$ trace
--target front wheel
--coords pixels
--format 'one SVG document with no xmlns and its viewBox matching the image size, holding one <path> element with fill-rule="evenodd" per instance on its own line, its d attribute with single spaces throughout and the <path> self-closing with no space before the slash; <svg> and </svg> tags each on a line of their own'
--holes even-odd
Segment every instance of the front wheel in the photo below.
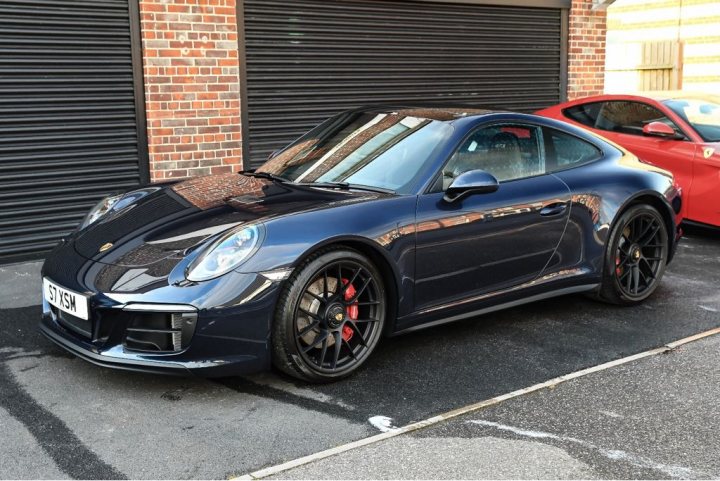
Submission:
<svg viewBox="0 0 720 481">
<path fill-rule="evenodd" d="M 611 232 L 606 250 L 603 280 L 598 294 L 601 299 L 614 304 L 629 305 L 638 303 L 648 298 L 657 288 L 665 270 L 668 253 L 669 238 L 667 228 L 661 215 L 654 207 L 647 205 L 637 205 L 628 209 L 620 218 Z"/>
<path fill-rule="evenodd" d="M 379 271 L 368 258 L 355 250 L 335 248 L 319 252 L 302 263 L 288 280 L 278 302 L 272 331 L 273 353 L 273 363 L 280 370 L 292 376 L 311 382 L 329 382 L 349 376 L 365 362 L 380 340 L 386 317 L 386 291 Z"/>
</svg>

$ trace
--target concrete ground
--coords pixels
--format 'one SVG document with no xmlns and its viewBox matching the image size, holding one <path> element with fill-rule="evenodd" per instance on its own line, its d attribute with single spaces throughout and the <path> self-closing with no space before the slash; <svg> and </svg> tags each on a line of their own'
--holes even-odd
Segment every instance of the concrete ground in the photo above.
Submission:
<svg viewBox="0 0 720 481">
<path fill-rule="evenodd" d="M 718 403 L 720 380 L 720 335 L 680 347 L 671 353 L 652 357 L 560 384 L 554 389 L 540 391 L 418 431 L 364 447 L 278 474 L 279 479 L 605 479 L 720 479 L 720 407 Z"/>
<path fill-rule="evenodd" d="M 557 376 L 637 353 L 720 325 L 720 239 L 697 232 L 685 239 L 654 298 L 632 309 L 609 306 L 578 296 L 562 297 L 384 341 L 363 370 L 348 380 L 325 386 L 304 385 L 274 373 L 213 381 L 118 372 L 91 365 L 55 347 L 38 333 L 40 283 L 36 264 L 0 267 L 0 433 L 0 478 L 223 478 L 239 475 L 379 433 L 371 421 L 382 415 L 397 426 L 541 382 Z M 286 475 L 296 477 L 662 477 L 711 477 L 720 475 L 710 434 L 716 429 L 718 381 L 712 339 L 687 346 L 675 353 L 628 365 L 560 386 L 551 392 L 533 394 L 440 426 L 388 441 L 387 448 L 347 453 L 320 471 L 294 471 Z M 403 465 L 404 471 L 381 471 L 393 463 Z M 355 459 L 352 470 L 343 463 Z"/>
</svg>

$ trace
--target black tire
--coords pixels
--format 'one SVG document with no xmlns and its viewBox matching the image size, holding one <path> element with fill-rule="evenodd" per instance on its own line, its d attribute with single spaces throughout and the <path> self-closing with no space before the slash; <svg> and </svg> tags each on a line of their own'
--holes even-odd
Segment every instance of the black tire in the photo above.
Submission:
<svg viewBox="0 0 720 481">
<path fill-rule="evenodd" d="M 668 256 L 669 242 L 667 227 L 661 215 L 654 207 L 644 204 L 638 204 L 631 207 L 624 212 L 611 231 L 605 254 L 602 283 L 597 296 L 600 300 L 619 305 L 635 305 L 647 299 L 657 288 L 664 273 Z"/>
<path fill-rule="evenodd" d="M 377 345 L 382 335 L 387 311 L 387 295 L 380 271 L 366 256 L 352 249 L 335 247 L 317 252 L 302 262 L 287 281 L 279 298 L 272 328 L 273 363 L 276 368 L 294 377 L 307 381 L 319 383 L 331 382 L 347 377 L 363 365 Z"/>
</svg>

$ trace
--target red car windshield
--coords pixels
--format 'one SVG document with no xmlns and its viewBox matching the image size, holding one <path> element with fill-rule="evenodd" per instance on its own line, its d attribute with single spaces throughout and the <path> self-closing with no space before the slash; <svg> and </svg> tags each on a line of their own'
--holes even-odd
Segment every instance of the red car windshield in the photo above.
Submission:
<svg viewBox="0 0 720 481">
<path fill-rule="evenodd" d="M 720 142 L 720 102 L 708 100 L 690 99 L 673 99 L 662 102 L 684 120 L 689 123 L 705 142 Z"/>
</svg>

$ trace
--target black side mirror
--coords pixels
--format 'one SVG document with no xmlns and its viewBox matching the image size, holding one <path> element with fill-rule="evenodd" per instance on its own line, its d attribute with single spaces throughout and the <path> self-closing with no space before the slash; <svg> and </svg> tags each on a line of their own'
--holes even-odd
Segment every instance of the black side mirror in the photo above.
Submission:
<svg viewBox="0 0 720 481">
<path fill-rule="evenodd" d="M 482 170 L 472 170 L 463 173 L 454 179 L 447 189 L 443 198 L 445 201 L 450 203 L 458 201 L 470 195 L 491 193 L 497 191 L 499 187 L 499 183 L 497 179 L 489 173 Z"/>
</svg>

